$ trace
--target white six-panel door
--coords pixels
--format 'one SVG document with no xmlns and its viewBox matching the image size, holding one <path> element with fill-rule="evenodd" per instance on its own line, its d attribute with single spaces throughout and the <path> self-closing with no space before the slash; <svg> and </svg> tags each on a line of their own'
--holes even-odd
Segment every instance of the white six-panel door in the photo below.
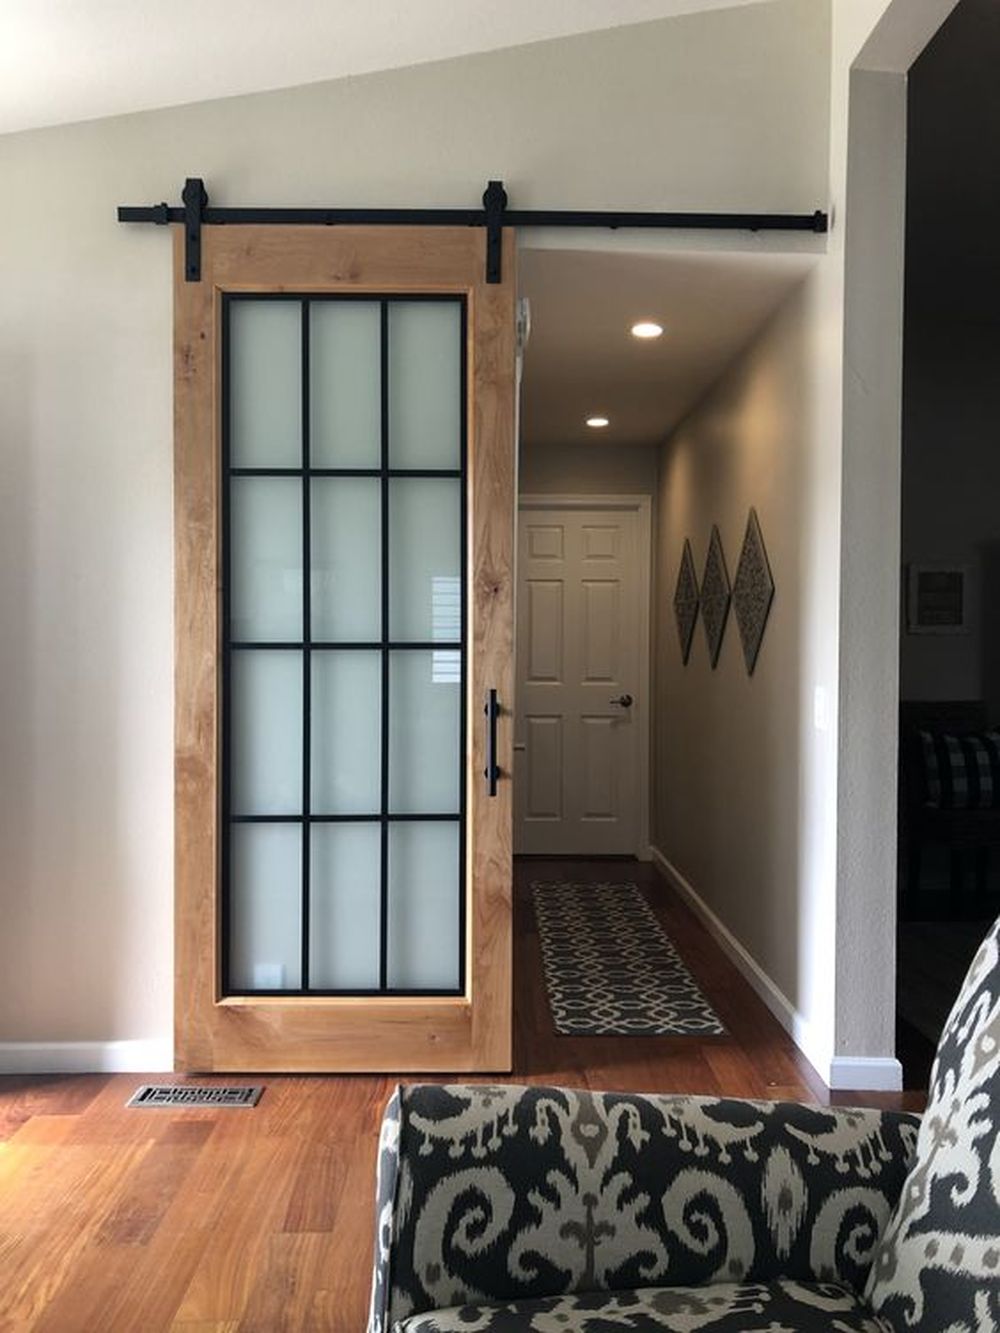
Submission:
<svg viewBox="0 0 1000 1333">
<path fill-rule="evenodd" d="M 634 509 L 530 508 L 520 510 L 518 549 L 517 678 L 515 742 L 515 850 L 522 854 L 592 855 L 634 854 L 639 850 L 642 728 L 646 710 L 640 691 L 644 673 L 640 670 L 642 605 L 647 583 L 640 567 L 639 515 Z"/>
</svg>

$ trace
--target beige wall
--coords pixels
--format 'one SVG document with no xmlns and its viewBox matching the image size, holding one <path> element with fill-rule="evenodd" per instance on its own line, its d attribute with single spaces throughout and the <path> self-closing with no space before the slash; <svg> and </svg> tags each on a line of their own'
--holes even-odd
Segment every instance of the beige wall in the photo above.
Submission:
<svg viewBox="0 0 1000 1333">
<path fill-rule="evenodd" d="M 815 359 L 808 284 L 797 289 L 737 363 L 662 448 L 659 475 L 659 527 L 656 558 L 656 707 L 653 842 L 765 971 L 797 1012 L 806 1008 L 801 946 L 804 837 L 809 830 L 802 783 L 803 753 L 813 722 L 803 669 L 803 646 L 808 634 L 808 525 L 814 407 L 811 365 Z M 671 603 L 685 537 L 690 539 L 700 583 L 713 522 L 719 527 L 730 579 L 734 579 L 750 506 L 756 507 L 776 584 L 776 595 L 753 677 L 747 675 L 734 613 L 730 614 L 717 667 L 711 670 L 702 621 L 698 622 L 688 665 L 682 663 Z"/>
<path fill-rule="evenodd" d="M 824 0 L 775 1 L 352 80 L 0 138 L 0 180 L 15 206 L 0 211 L 0 909 L 0 1043 L 147 1041 L 169 1050 L 172 974 L 172 595 L 170 246 L 164 230 L 116 224 L 117 204 L 175 200 L 185 175 L 203 174 L 215 203 L 465 204 L 476 201 L 488 176 L 504 176 L 516 206 L 812 210 L 826 201 L 829 10 Z M 19 1063 L 18 1050 L 0 1051 L 0 1062 Z M 135 1057 L 149 1068 L 152 1047 Z"/>
<path fill-rule="evenodd" d="M 661 534 L 676 562 L 678 534 L 671 529 L 671 487 L 681 488 L 672 502 L 709 523 L 704 497 L 717 489 L 712 508 L 728 512 L 727 549 L 737 550 L 736 512 L 778 480 L 795 513 L 779 508 L 773 528 L 759 503 L 766 540 L 797 562 L 784 567 L 775 559 L 779 591 L 768 635 L 784 645 L 787 661 L 758 668 L 763 683 L 740 681 L 732 661 L 720 665 L 715 693 L 701 701 L 718 763 L 710 770 L 698 760 L 694 793 L 670 773 L 675 747 L 697 740 L 670 693 L 670 631 L 661 631 L 657 825 L 665 854 L 688 866 L 692 882 L 761 972 L 763 987 L 823 1077 L 840 1087 L 892 1086 L 900 1076 L 894 1057 L 895 789 L 905 109 L 905 71 L 955 3 L 951 0 L 836 0 L 832 10 L 829 187 L 832 227 L 827 251 L 794 299 L 666 449 L 661 472 Z M 720 845 L 693 844 L 676 805 L 702 826 L 712 808 Z M 753 890 L 736 888 L 741 867 L 724 844 L 734 837 L 749 851 L 743 878 Z M 691 447 L 695 436 L 714 440 L 712 467 Z M 758 434 L 769 404 L 780 406 L 766 439 Z M 681 461 L 689 458 L 699 486 L 687 493 Z M 670 581 L 656 593 L 661 613 L 673 586 Z M 769 484 L 760 472 L 766 458 L 775 470 Z M 780 381 L 786 385 L 781 399 L 765 388 Z"/>
<path fill-rule="evenodd" d="M 526 446 L 521 444 L 519 490 L 521 494 L 619 494 L 654 495 L 657 488 L 658 451 L 653 447 L 641 445 L 606 445 Z"/>
<path fill-rule="evenodd" d="M 695 743 L 690 719 L 671 696 L 677 642 L 661 627 L 659 700 L 664 711 L 657 729 L 657 835 L 759 970 L 767 993 L 813 1063 L 832 1084 L 852 1088 L 890 1087 L 900 1079 L 895 1059 L 895 719 L 898 615 L 901 331 L 903 331 L 905 70 L 953 6 L 953 0 L 836 0 L 832 8 L 829 249 L 788 306 L 665 450 L 660 487 L 661 575 L 676 576 L 679 534 L 672 530 L 672 484 L 689 495 L 676 518 L 688 513 L 710 524 L 704 499 L 713 489 L 728 551 L 736 552 L 747 504 L 758 504 L 779 587 L 756 678 L 742 679 L 735 635 L 716 674 L 715 690 L 698 698 L 718 762 L 711 772 L 697 760 L 692 791 L 671 770 L 675 749 Z M 715 819 L 720 839 L 694 845 L 681 810 L 698 826 Z M 711 471 L 692 446 L 695 437 L 713 440 Z M 710 690 L 693 663 L 687 691 Z M 733 840 L 748 852 L 744 862 L 728 852 Z M 656 604 L 663 610 L 672 585 L 659 589 Z M 691 460 L 691 479 L 684 480 L 683 460 Z M 781 644 L 781 663 L 766 663 Z"/>
</svg>

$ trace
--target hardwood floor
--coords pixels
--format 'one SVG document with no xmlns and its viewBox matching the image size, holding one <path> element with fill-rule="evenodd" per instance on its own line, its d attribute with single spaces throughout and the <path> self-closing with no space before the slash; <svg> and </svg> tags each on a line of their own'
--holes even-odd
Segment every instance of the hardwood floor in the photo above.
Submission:
<svg viewBox="0 0 1000 1333">
<path fill-rule="evenodd" d="M 378 1122 L 394 1080 L 390 1076 L 268 1077 L 260 1105 L 247 1110 L 125 1110 L 124 1104 L 141 1075 L 0 1079 L 0 1333 L 362 1333 L 370 1275 L 374 1166 Z M 598 1089 L 663 1090 L 825 1102 L 829 1095 L 815 1073 L 697 921 L 652 867 L 631 862 L 526 861 L 517 864 L 515 922 L 515 1081 L 564 1083 Z M 731 1035 L 706 1038 L 576 1038 L 555 1036 L 548 1013 L 528 892 L 531 878 L 638 880 Z M 922 1097 L 912 1094 L 837 1094 L 836 1101 L 920 1108 Z"/>
</svg>

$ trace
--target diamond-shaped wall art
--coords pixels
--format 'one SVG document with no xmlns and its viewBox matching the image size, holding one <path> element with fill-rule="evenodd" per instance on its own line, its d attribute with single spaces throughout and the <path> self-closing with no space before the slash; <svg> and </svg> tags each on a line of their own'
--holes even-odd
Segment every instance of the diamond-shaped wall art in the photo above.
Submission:
<svg viewBox="0 0 1000 1333">
<path fill-rule="evenodd" d="M 731 588 L 718 527 L 713 524 L 701 587 L 701 612 L 712 669 L 716 667 L 725 630 L 731 599 Z"/>
<path fill-rule="evenodd" d="M 741 640 L 748 675 L 753 674 L 774 594 L 775 588 L 756 512 L 751 508 L 733 587 L 733 605 Z"/>
<path fill-rule="evenodd" d="M 691 548 L 689 540 L 685 538 L 673 602 L 683 664 L 688 663 L 699 606 L 699 591 Z"/>
</svg>

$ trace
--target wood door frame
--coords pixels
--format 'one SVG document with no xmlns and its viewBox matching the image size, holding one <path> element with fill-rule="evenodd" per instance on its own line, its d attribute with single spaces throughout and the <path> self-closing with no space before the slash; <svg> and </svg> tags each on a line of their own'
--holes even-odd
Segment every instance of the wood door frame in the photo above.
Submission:
<svg viewBox="0 0 1000 1333">
<path fill-rule="evenodd" d="M 638 531 L 639 589 L 638 646 L 639 660 L 638 697 L 634 715 L 641 739 L 639 749 L 637 845 L 635 855 L 642 861 L 652 860 L 650 837 L 650 785 L 653 712 L 651 693 L 652 502 L 651 495 L 635 494 L 622 495 L 567 493 L 552 494 L 527 493 L 517 496 L 517 525 L 519 529 L 521 510 L 563 509 L 569 511 L 592 510 L 596 512 L 632 512 L 636 514 Z M 519 574 L 517 566 L 518 531 L 515 531 L 515 613 Z M 514 659 L 516 680 L 518 646 L 515 632 Z"/>
<path fill-rule="evenodd" d="M 424 227 L 206 227 L 202 240 L 202 281 L 185 281 L 184 229 L 176 229 L 174 250 L 175 542 L 175 1065 L 189 1071 L 361 1072 L 510 1071 L 512 1044 L 512 781 L 512 715 L 506 705 L 499 720 L 497 758 L 504 777 L 493 799 L 484 792 L 485 738 L 480 719 L 485 691 L 495 686 L 504 706 L 514 692 L 513 634 L 515 501 L 514 374 L 516 256 L 512 231 L 504 233 L 503 286 L 485 283 L 482 234 L 471 228 L 435 228 L 431 246 Z M 221 588 L 221 301 L 226 291 L 464 293 L 468 303 L 468 507 L 467 578 L 469 619 L 467 697 L 466 989 L 459 997 L 224 996 L 221 985 Z"/>
</svg>

